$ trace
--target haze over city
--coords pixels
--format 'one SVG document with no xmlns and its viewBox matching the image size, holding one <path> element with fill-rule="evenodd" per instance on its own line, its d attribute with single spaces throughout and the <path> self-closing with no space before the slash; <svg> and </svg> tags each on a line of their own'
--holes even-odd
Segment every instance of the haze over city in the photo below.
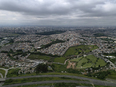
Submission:
<svg viewBox="0 0 116 87">
<path fill-rule="evenodd" d="M 44 25 L 63 26 L 84 26 L 115 26 L 116 20 L 116 4 L 115 0 L 0 0 L 0 25 Z"/>
<path fill-rule="evenodd" d="M 0 0 L 0 87 L 116 87 L 116 0 Z"/>
</svg>

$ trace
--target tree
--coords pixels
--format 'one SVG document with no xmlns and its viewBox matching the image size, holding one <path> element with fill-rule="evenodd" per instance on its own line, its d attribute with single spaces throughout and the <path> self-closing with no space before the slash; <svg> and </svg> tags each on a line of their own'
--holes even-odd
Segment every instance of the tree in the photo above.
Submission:
<svg viewBox="0 0 116 87">
<path fill-rule="evenodd" d="M 48 71 L 48 65 L 46 64 L 38 64 L 35 69 L 35 72 L 38 73 L 43 72 L 44 73 Z"/>
</svg>

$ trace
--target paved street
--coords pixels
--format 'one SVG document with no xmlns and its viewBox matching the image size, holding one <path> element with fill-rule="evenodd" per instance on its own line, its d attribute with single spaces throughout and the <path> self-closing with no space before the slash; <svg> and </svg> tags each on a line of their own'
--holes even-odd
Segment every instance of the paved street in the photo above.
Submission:
<svg viewBox="0 0 116 87">
<path fill-rule="evenodd" d="M 40 77 L 65 77 L 78 79 L 85 80 L 89 80 L 87 81 L 71 81 L 74 83 L 78 82 L 90 84 L 90 83 L 93 84 L 91 83 L 98 85 L 111 86 L 116 86 L 116 83 L 113 83 L 111 82 L 98 80 L 89 78 L 76 76 L 62 75 L 39 75 L 35 76 L 28 76 L 20 77 L 6 78 L 7 79 L 18 79 L 27 78 Z M 34 83 L 38 84 L 42 84 L 46 82 L 46 81 L 44 82 L 45 81 L 41 81 L 37 82 L 31 82 L 31 83 L 32 84 L 36 84 Z M 52 81 L 47 81 L 48 83 L 52 83 L 56 82 L 55 83 L 60 81 L 53 81 L 51 82 Z M 30 83 L 21 83 L 22 84 L 17 84 L 17 85 L 23 85 L 30 84 Z M 16 84 L 14 84 L 11 86 L 15 86 Z M 68 82 L 67 80 L 66 82 Z M 39 83 L 40 82 L 42 83 Z"/>
<path fill-rule="evenodd" d="M 0 69 L 5 70 L 5 77 L 4 77 L 5 79 L 8 72 L 8 69 L 0 68 Z"/>
</svg>

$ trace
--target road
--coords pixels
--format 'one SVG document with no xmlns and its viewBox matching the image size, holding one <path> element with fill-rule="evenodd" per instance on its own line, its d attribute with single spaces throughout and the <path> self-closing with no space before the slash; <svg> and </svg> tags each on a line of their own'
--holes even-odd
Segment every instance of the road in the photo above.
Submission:
<svg viewBox="0 0 116 87">
<path fill-rule="evenodd" d="M 68 83 L 78 83 L 91 84 L 90 82 L 84 81 L 79 81 L 67 80 L 69 81 L 63 80 L 57 80 L 55 81 L 42 81 L 34 82 L 30 82 L 18 84 L 16 84 L 4 86 L 2 87 L 10 87 L 19 86 L 26 85 L 39 84 L 43 84 L 56 83 L 63 83 L 61 82 Z"/>
<path fill-rule="evenodd" d="M 1 78 L 3 78 L 3 75 L 0 73 Z"/>
<path fill-rule="evenodd" d="M 89 81 L 90 84 L 90 82 L 97 85 L 111 86 L 116 86 L 116 83 L 108 82 L 109 81 L 104 81 L 93 79 L 84 77 L 76 76 L 62 75 L 38 75 L 36 76 L 30 76 L 18 77 L 6 78 L 7 79 L 17 79 L 28 78 L 39 77 L 37 78 L 42 77 L 65 77 L 79 79 L 84 80 L 88 80 L 88 81 L 81 81 L 84 82 L 88 82 Z M 35 84 L 33 82 L 30 83 Z M 22 85 L 24 83 L 19 84 Z M 54 83 L 54 81 L 51 82 Z M 39 81 L 42 82 L 44 81 Z M 74 80 L 73 83 L 75 82 Z M 24 84 L 26 84 L 25 82 Z M 15 83 L 14 85 L 16 85 Z M 49 82 L 49 81 L 48 80 L 48 82 Z M 77 82 L 77 81 L 76 80 L 76 82 Z"/>
<path fill-rule="evenodd" d="M 92 82 L 93 83 L 86 81 L 79 81 L 67 80 L 68 81 L 64 80 L 57 80 L 55 81 L 45 81 L 31 82 L 23 83 L 19 84 L 15 84 L 3 86 L 4 87 L 10 87 L 19 86 L 26 85 L 39 84 L 43 84 L 56 83 L 60 83 L 64 82 L 65 83 L 79 83 L 88 84 L 92 84 L 92 83 L 96 85 L 106 85 L 104 83 Z M 114 84 L 109 84 L 109 86 L 116 86 L 116 84 L 112 83 Z"/>
<path fill-rule="evenodd" d="M 9 69 L 0 68 L 1 69 L 5 71 L 5 77 L 3 78 L 6 78 L 7 74 Z"/>
<path fill-rule="evenodd" d="M 3 81 L 1 82 L 5 81 L 5 78 L 0 78 L 0 82 Z"/>
</svg>

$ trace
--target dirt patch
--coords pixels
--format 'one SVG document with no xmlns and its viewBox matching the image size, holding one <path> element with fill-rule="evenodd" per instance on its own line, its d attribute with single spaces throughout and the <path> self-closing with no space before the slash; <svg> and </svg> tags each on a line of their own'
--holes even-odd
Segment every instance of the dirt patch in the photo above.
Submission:
<svg viewBox="0 0 116 87">
<path fill-rule="evenodd" d="M 74 69 L 75 69 L 76 64 L 77 63 L 68 61 L 67 69 L 71 68 Z"/>
</svg>

